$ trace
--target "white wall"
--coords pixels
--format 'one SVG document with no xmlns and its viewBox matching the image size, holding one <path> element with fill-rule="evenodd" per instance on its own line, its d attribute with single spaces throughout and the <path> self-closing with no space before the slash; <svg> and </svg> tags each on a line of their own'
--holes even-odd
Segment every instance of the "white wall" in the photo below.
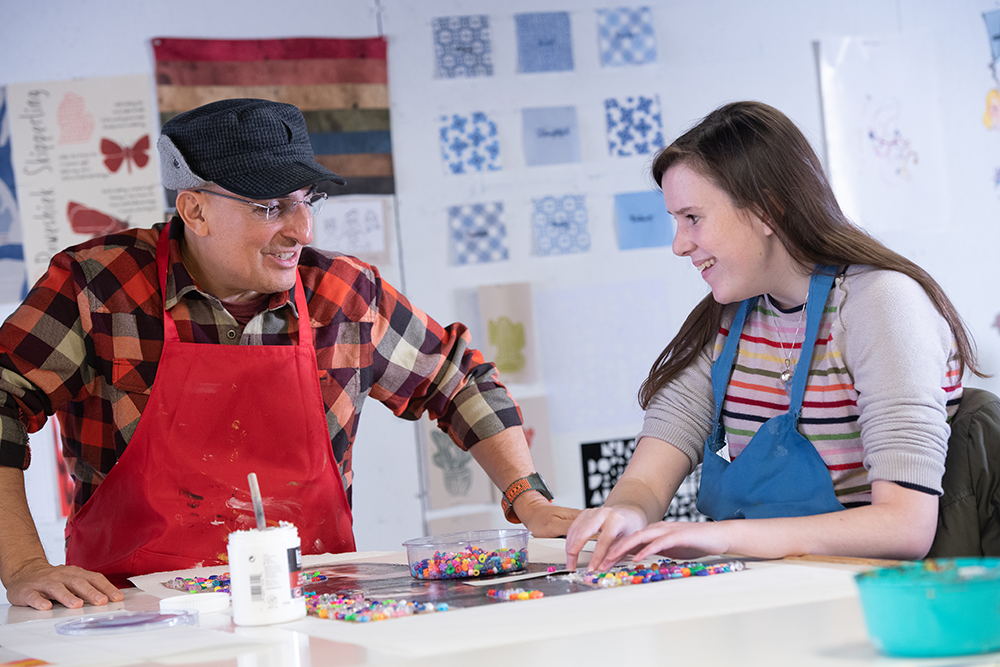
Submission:
<svg viewBox="0 0 1000 667">
<path fill-rule="evenodd" d="M 157 36 L 240 38 L 300 36 L 359 37 L 384 33 L 389 39 L 389 81 L 402 258 L 389 275 L 415 303 L 442 322 L 473 318 L 467 294 L 478 285 L 527 281 L 542 299 L 574 287 L 593 289 L 595 294 L 618 285 L 654 283 L 663 297 L 635 310 L 626 321 L 602 322 L 610 338 L 643 332 L 651 347 L 623 373 L 641 380 L 657 352 L 706 289 L 685 263 L 665 249 L 618 251 L 610 209 L 613 193 L 648 188 L 643 158 L 612 162 L 600 152 L 601 131 L 581 112 L 581 134 L 593 129 L 598 138 L 585 145 L 581 165 L 525 169 L 519 162 L 519 108 L 574 103 L 581 109 L 607 94 L 659 93 L 668 141 L 724 101 L 758 99 L 778 107 L 795 120 L 822 155 L 823 133 L 813 42 L 823 37 L 929 31 L 928 47 L 937 53 L 950 182 L 947 194 L 951 215 L 939 231 L 901 240 L 897 249 L 923 264 L 949 292 L 977 338 L 986 371 L 1000 371 L 1000 341 L 992 324 L 998 308 L 990 286 L 998 284 L 1000 264 L 994 260 L 999 199 L 972 186 L 1000 153 L 979 122 L 986 87 L 988 46 L 980 12 L 1000 6 L 997 0 L 771 0 L 732 3 L 721 0 L 643 0 L 655 11 L 659 62 L 629 70 L 598 67 L 592 16 L 595 9 L 623 4 L 596 0 L 365 0 L 288 0 L 280 4 L 259 0 L 232 2 L 125 0 L 55 0 L 34 3 L 0 0 L 0 84 L 153 72 L 150 38 Z M 365 413 L 355 452 L 355 512 L 359 549 L 389 549 L 424 531 L 414 428 L 373 404 Z M 458 105 L 488 107 L 509 121 L 504 149 L 511 158 L 500 181 L 487 176 L 445 177 L 440 167 L 433 119 Z M 589 254 L 551 258 L 532 257 L 525 213 L 530 197 L 552 186 L 588 195 L 594 246 Z M 508 262 L 472 267 L 448 266 L 443 207 L 480 198 L 505 199 L 512 251 Z M 489 13 L 494 34 L 495 77 L 463 80 L 433 80 L 432 17 Z M 513 43 L 513 14 L 549 9 L 572 13 L 576 71 L 564 74 L 517 75 Z M 582 502 L 579 443 L 634 435 L 642 419 L 636 407 L 599 427 L 553 433 L 558 501 L 579 506 Z M 551 395 L 553 377 L 512 388 L 516 396 Z M 1000 379 L 966 381 L 1000 392 Z M 30 469 L 33 485 L 47 471 Z"/>
</svg>

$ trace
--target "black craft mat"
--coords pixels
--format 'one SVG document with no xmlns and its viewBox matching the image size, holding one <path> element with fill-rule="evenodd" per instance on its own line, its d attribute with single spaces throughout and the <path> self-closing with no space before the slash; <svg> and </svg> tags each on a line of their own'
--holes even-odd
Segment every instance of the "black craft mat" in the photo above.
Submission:
<svg viewBox="0 0 1000 667">
<path fill-rule="evenodd" d="M 463 583 L 466 579 L 417 579 L 411 576 L 407 565 L 379 563 L 339 563 L 309 567 L 305 572 L 311 575 L 317 572 L 327 577 L 326 581 L 309 582 L 304 587 L 305 591 L 321 594 L 362 595 L 371 601 L 402 600 L 423 603 L 446 603 L 452 608 L 464 608 L 504 602 L 487 597 L 489 588 L 511 590 L 518 589 L 542 591 L 545 596 L 561 595 L 592 590 L 596 587 L 570 581 L 566 575 L 556 575 L 516 581 L 501 581 L 505 576 L 527 573 L 544 573 L 553 566 L 563 569 L 565 565 L 538 563 L 530 563 L 525 570 L 488 577 L 478 577 L 477 581 L 499 580 L 496 586 L 474 586 Z"/>
<path fill-rule="evenodd" d="M 508 590 L 539 590 L 547 597 L 597 590 L 602 588 L 571 580 L 569 574 L 555 574 L 517 581 L 502 581 L 507 576 L 526 573 L 546 573 L 551 566 L 562 570 L 566 565 L 530 562 L 525 569 L 517 572 L 476 578 L 476 581 L 484 582 L 494 579 L 498 580 L 496 585 L 468 585 L 469 579 L 417 579 L 411 576 L 407 565 L 380 563 L 342 563 L 314 566 L 303 570 L 307 574 L 319 573 L 327 577 L 326 581 L 310 582 L 304 586 L 305 591 L 321 594 L 362 595 L 371 601 L 402 600 L 423 603 L 446 603 L 452 608 L 465 608 L 506 602 L 488 597 L 489 588 Z M 707 564 L 732 560 L 719 558 L 700 561 Z M 644 585 L 669 582 L 673 579 L 665 579 L 660 582 L 650 582 Z"/>
</svg>

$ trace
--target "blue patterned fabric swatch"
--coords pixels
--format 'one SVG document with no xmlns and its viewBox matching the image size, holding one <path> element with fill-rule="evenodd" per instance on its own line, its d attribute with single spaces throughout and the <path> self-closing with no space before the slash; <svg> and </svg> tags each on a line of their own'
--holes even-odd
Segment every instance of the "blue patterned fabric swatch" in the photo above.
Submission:
<svg viewBox="0 0 1000 667">
<path fill-rule="evenodd" d="M 483 112 L 474 112 L 470 114 L 453 114 L 440 116 L 439 136 L 445 172 L 451 174 L 462 174 L 486 171 L 497 171 L 502 168 L 498 133 L 496 123 Z"/>
<path fill-rule="evenodd" d="M 662 119 L 658 95 L 648 97 L 640 96 L 615 99 L 611 98 L 605 100 L 606 120 L 610 155 L 618 156 L 647 155 L 664 146 Z"/>
<path fill-rule="evenodd" d="M 519 71 L 525 73 L 563 71 L 570 71 L 574 68 L 569 14 L 565 12 L 551 12 L 547 13 L 536 13 L 516 14 L 515 19 L 518 49 Z"/>
<path fill-rule="evenodd" d="M 503 221 L 503 202 L 492 202 L 448 207 L 452 263 L 460 265 L 508 260 L 508 251 L 505 225 Z"/>
<path fill-rule="evenodd" d="M 530 166 L 569 163 L 577 163 L 581 161 L 581 153 L 579 132 L 575 107 L 542 107 L 522 110 L 523 139 L 526 164 Z"/>
<path fill-rule="evenodd" d="M 544 256 L 587 252 L 590 248 L 590 237 L 587 211 L 583 195 L 568 195 L 560 197 L 550 196 L 532 200 L 533 208 L 533 223 L 536 255 Z"/>
<path fill-rule="evenodd" d="M 432 22 L 433 28 L 436 68 L 435 77 L 442 78 L 493 76 L 493 66 L 488 15 L 437 17 Z"/>
<path fill-rule="evenodd" d="M 652 14 L 649 7 L 632 8 L 598 9 L 598 39 L 601 64 L 605 66 L 625 66 L 656 62 L 656 44 Z"/>
<path fill-rule="evenodd" d="M 648 247 L 659 247 L 671 244 L 673 227 L 670 217 L 665 207 L 662 195 L 658 190 L 615 194 L 614 205 L 619 246 L 623 250 Z"/>
</svg>

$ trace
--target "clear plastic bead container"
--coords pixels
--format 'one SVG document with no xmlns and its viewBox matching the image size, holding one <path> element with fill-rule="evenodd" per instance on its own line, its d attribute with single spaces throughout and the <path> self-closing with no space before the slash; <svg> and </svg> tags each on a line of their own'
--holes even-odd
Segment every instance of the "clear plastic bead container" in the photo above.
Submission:
<svg viewBox="0 0 1000 667">
<path fill-rule="evenodd" d="M 402 543 L 406 547 L 410 572 L 413 577 L 419 579 L 448 579 L 476 577 L 510 573 L 525 569 L 528 564 L 527 544 L 529 531 L 525 529 L 497 529 L 449 533 L 412 539 Z"/>
</svg>

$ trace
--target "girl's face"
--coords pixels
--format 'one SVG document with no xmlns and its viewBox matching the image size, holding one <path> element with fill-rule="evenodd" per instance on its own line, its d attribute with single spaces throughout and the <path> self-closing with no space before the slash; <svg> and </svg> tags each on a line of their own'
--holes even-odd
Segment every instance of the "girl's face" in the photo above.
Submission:
<svg viewBox="0 0 1000 667">
<path fill-rule="evenodd" d="M 804 302 L 808 291 L 809 274 L 793 260 L 773 231 L 764 221 L 749 211 L 736 208 L 724 191 L 686 164 L 680 163 L 670 167 L 663 176 L 661 185 L 667 209 L 676 220 L 677 228 L 672 247 L 676 255 L 689 258 L 711 288 L 714 298 L 721 304 L 731 303 L 768 293 L 783 306 L 793 306 Z"/>
</svg>

